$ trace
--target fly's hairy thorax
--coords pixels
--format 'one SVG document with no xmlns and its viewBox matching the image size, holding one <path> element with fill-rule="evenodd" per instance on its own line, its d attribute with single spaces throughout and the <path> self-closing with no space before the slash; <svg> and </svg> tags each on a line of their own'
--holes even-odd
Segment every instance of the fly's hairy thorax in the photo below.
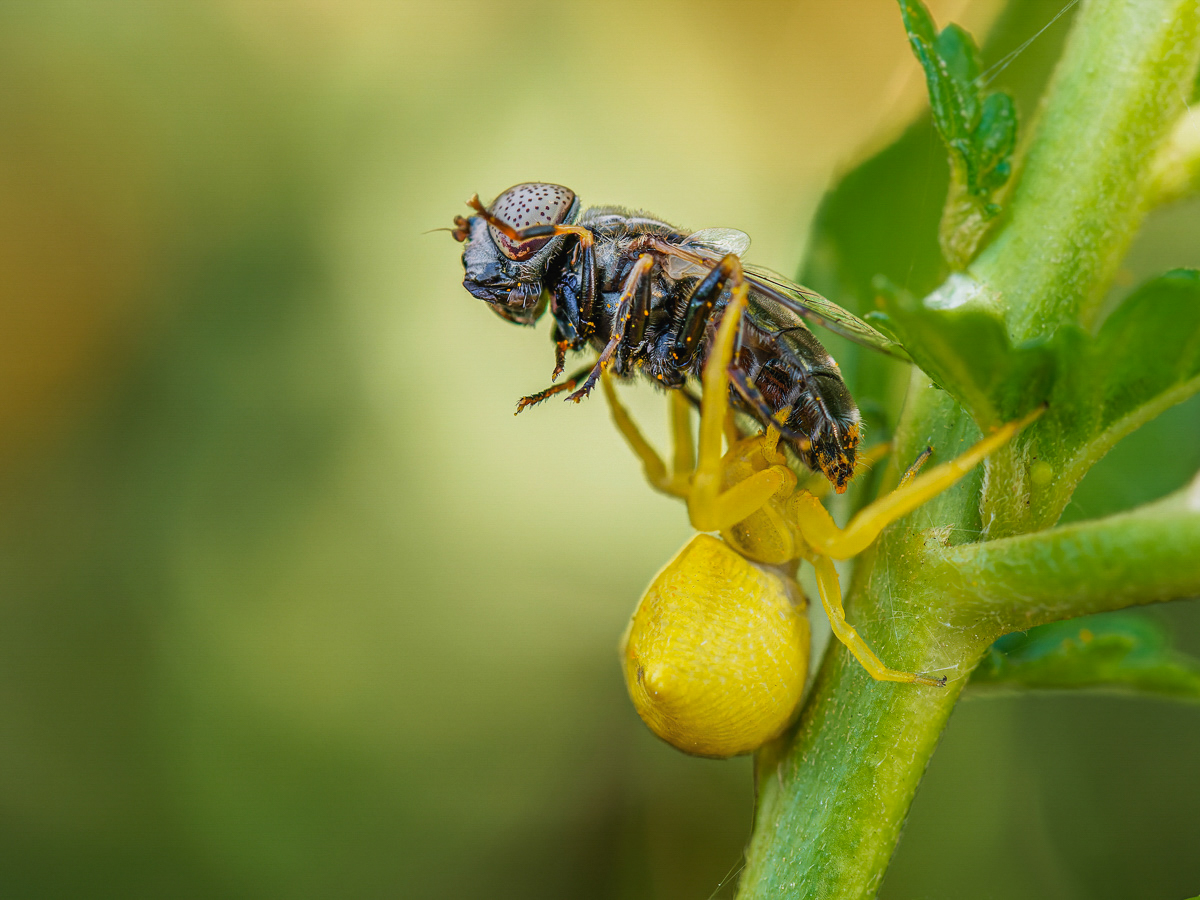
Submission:
<svg viewBox="0 0 1200 900">
<path fill-rule="evenodd" d="M 594 349 L 601 350 L 612 332 L 624 282 L 639 256 L 648 251 L 638 241 L 648 235 L 673 243 L 682 242 L 689 233 L 645 212 L 606 206 L 590 208 L 581 215 L 580 224 L 589 228 L 593 235 L 597 272 L 597 328 L 589 343 Z M 614 374 L 625 376 L 638 369 L 657 383 L 673 387 L 681 386 L 691 372 L 682 369 L 671 361 L 670 349 L 682 318 L 687 296 L 695 279 L 670 279 L 660 268 L 656 272 L 651 288 L 652 300 L 644 338 L 640 346 L 619 355 L 614 366 Z"/>
</svg>

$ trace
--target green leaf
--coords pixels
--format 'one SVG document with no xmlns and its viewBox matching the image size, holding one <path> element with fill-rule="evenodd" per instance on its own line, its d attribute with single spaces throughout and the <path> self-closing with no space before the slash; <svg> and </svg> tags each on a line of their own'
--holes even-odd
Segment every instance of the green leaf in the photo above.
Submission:
<svg viewBox="0 0 1200 900">
<path fill-rule="evenodd" d="M 1056 358 L 1055 380 L 1046 414 L 1030 430 L 1029 439 L 1042 473 L 1033 486 L 1031 527 L 1044 527 L 1053 523 L 1081 479 L 1119 440 L 1170 407 L 1200 392 L 1200 271 L 1179 268 L 1140 286 L 1103 324 L 1094 339 L 1072 326 L 1063 327 L 1047 342 Z"/>
<path fill-rule="evenodd" d="M 1200 699 L 1200 661 L 1172 649 L 1166 633 L 1156 621 L 1142 614 L 1119 613 L 1084 617 L 1037 627 L 1027 632 L 1007 635 L 991 646 L 972 676 L 972 684 L 980 686 L 1049 689 L 1103 688 L 1179 698 Z"/>
<path fill-rule="evenodd" d="M 885 308 L 866 317 L 877 327 L 894 334 L 925 373 L 969 411 L 981 427 L 988 428 L 1026 413 L 1049 397 L 1060 362 L 1060 341 L 1039 339 L 1014 347 L 998 308 L 978 284 L 965 275 L 952 275 L 941 289 L 920 301 L 881 278 L 877 279 L 877 293 Z"/>
<path fill-rule="evenodd" d="M 929 378 L 963 405 L 984 429 L 1022 415 L 1041 402 L 1049 402 L 1049 410 L 1031 430 L 1038 462 L 1049 467 L 1055 490 L 1071 491 L 1088 469 L 1121 438 L 1165 409 L 1200 391 L 1200 271 L 1179 268 L 1149 282 L 1129 296 L 1092 337 L 1073 324 L 1062 325 L 1051 335 L 1013 344 L 994 297 L 967 275 L 953 274 L 939 290 L 920 301 L 880 277 L 876 290 L 885 310 L 866 316 L 875 326 L 895 335 Z"/>
<path fill-rule="evenodd" d="M 920 0 L 898 0 L 912 50 L 925 73 L 933 122 L 949 153 L 951 178 L 941 222 L 939 238 L 943 255 L 953 269 L 963 269 L 969 263 L 1000 207 L 995 198 L 1011 176 L 1011 158 L 1016 146 L 1017 120 L 1013 97 L 1003 93 L 984 94 L 980 85 L 982 66 L 981 55 L 971 35 L 953 23 L 938 33 L 931 17 Z"/>
<path fill-rule="evenodd" d="M 969 83 L 975 81 L 982 73 L 982 60 L 980 52 L 972 36 L 958 25 L 950 24 L 938 35 L 934 44 L 937 53 L 945 62 L 950 75 L 957 83 Z"/>
<path fill-rule="evenodd" d="M 968 160 L 968 184 L 970 191 L 983 199 L 989 197 L 1006 183 L 1011 173 L 1011 158 L 1015 148 L 1017 127 L 1015 104 L 1009 95 L 1002 93 L 992 93 L 983 102 L 979 123 L 974 132 L 975 152 Z M 998 206 L 991 214 L 998 212 Z"/>
<path fill-rule="evenodd" d="M 1079 444 L 1083 435 L 1096 435 L 1115 427 L 1158 398 L 1181 390 L 1190 395 L 1199 385 L 1192 383 L 1200 374 L 1200 271 L 1178 268 L 1138 288 L 1103 324 L 1094 341 L 1081 350 L 1081 365 L 1065 374 L 1057 394 L 1074 402 L 1071 417 L 1058 423 L 1065 437 L 1074 437 Z"/>
</svg>

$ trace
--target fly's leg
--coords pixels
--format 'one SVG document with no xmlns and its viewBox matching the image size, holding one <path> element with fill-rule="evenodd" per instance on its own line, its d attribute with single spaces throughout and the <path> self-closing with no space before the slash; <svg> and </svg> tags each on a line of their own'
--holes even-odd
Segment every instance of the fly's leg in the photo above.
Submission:
<svg viewBox="0 0 1200 900">
<path fill-rule="evenodd" d="M 601 373 L 611 365 L 612 359 L 625 336 L 626 328 L 633 314 L 635 298 L 641 303 L 645 292 L 641 286 L 643 281 L 647 282 L 656 260 L 653 255 L 646 253 L 638 257 L 627 277 L 619 300 L 610 338 L 581 388 L 570 395 L 568 399 L 578 403 L 590 393 Z M 638 325 L 644 330 L 644 321 Z"/>
<path fill-rule="evenodd" d="M 793 499 L 793 508 L 796 520 L 803 536 L 816 553 L 837 559 L 851 558 L 870 545 L 884 528 L 950 487 L 987 456 L 1003 445 L 1044 411 L 1044 405 L 1020 420 L 1004 424 L 954 460 L 941 464 L 901 485 L 891 493 L 860 510 L 843 531 L 837 527 L 828 513 L 816 498 L 804 492 L 798 492 Z"/>
<path fill-rule="evenodd" d="M 555 366 L 552 373 L 552 381 L 556 381 L 565 369 L 566 352 L 572 348 L 573 341 L 567 340 L 555 340 Z"/>
<path fill-rule="evenodd" d="M 820 596 L 834 635 L 846 646 L 868 673 L 876 680 L 919 684 L 931 686 L 944 686 L 946 677 L 936 678 L 895 670 L 883 664 L 859 634 L 846 620 L 843 606 L 838 574 L 831 560 L 824 556 L 815 556 L 812 561 L 816 572 L 816 579 Z"/>
<path fill-rule="evenodd" d="M 579 230 L 579 245 L 582 249 L 582 288 L 578 311 L 578 329 L 581 341 L 585 341 L 593 335 L 595 329 L 594 306 L 596 291 L 597 270 L 591 232 L 586 229 Z"/>
<path fill-rule="evenodd" d="M 639 257 L 638 264 L 642 264 L 646 259 L 651 261 L 646 265 L 642 275 L 635 283 L 628 325 L 625 329 L 625 336 L 630 349 L 635 350 L 642 344 L 651 311 L 653 296 L 653 280 L 651 273 L 653 266 L 653 257 L 647 253 Z M 637 265 L 633 271 L 637 271 Z"/>
<path fill-rule="evenodd" d="M 806 449 L 811 443 L 808 436 L 785 425 L 786 414 L 781 410 L 773 410 L 748 375 L 735 367 L 729 373 L 732 384 L 737 391 L 759 415 L 764 423 L 768 423 L 783 436 L 793 440 L 799 444 L 801 449 Z"/>
<path fill-rule="evenodd" d="M 702 377 L 703 386 L 697 464 L 688 501 L 690 522 L 698 531 L 717 531 L 730 528 L 764 506 L 771 497 L 782 489 L 790 489 L 795 483 L 795 476 L 787 466 L 777 464 L 757 472 L 722 492 L 722 439 L 729 408 L 730 370 L 743 313 L 748 301 L 748 285 L 742 276 L 740 262 L 735 255 L 727 255 L 717 269 L 727 269 L 731 286 L 731 298 L 725 309 L 707 357 Z M 689 305 L 689 314 L 698 308 L 712 308 L 702 297 L 699 304 L 694 299 Z M 704 326 L 703 322 L 694 327 L 696 336 L 702 335 Z M 713 278 L 711 274 L 697 287 L 697 292 Z M 713 288 L 719 293 L 723 284 Z"/>
<path fill-rule="evenodd" d="M 706 328 L 717 302 L 724 291 L 744 282 L 740 260 L 735 254 L 728 254 L 697 284 L 689 297 L 682 325 L 677 335 L 671 352 L 674 363 L 681 367 L 690 362 L 699 348 Z"/>
<path fill-rule="evenodd" d="M 563 372 L 565 368 L 566 355 L 568 351 L 574 351 L 580 349 L 584 342 L 578 339 L 564 337 L 557 321 L 552 332 L 552 337 L 555 347 L 555 365 L 551 379 L 554 383 Z"/>
<path fill-rule="evenodd" d="M 601 376 L 601 385 L 609 404 L 614 424 L 642 463 L 646 479 L 654 489 L 673 497 L 687 498 L 693 467 L 693 450 L 689 416 L 690 410 L 687 399 L 678 391 L 670 391 L 670 412 L 673 449 L 673 466 L 670 475 L 662 458 L 646 440 L 618 398 L 611 379 L 606 373 Z"/>
<path fill-rule="evenodd" d="M 579 382 L 592 370 L 594 364 L 589 364 L 573 374 L 565 381 L 551 386 L 543 390 L 525 397 L 518 401 L 515 415 L 519 414 L 526 409 L 542 402 L 557 394 L 574 389 Z"/>
</svg>

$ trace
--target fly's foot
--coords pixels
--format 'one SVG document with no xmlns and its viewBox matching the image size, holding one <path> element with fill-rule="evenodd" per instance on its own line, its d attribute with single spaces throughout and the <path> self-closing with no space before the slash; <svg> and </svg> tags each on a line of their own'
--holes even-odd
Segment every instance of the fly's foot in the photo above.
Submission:
<svg viewBox="0 0 1200 900">
<path fill-rule="evenodd" d="M 567 400 L 577 403 L 588 397 L 596 382 L 596 377 L 593 373 L 585 382 L 581 388 L 568 396 Z"/>
<path fill-rule="evenodd" d="M 583 377 L 594 371 L 594 367 L 590 365 L 575 372 L 565 381 L 523 398 L 519 401 L 514 415 L 519 414 L 526 409 L 542 402 L 557 394 L 573 390 Z M 591 374 L 588 384 L 594 384 L 595 375 Z"/>
<path fill-rule="evenodd" d="M 514 415 L 518 415 L 526 409 L 542 402 L 552 395 L 549 391 L 542 391 L 535 394 L 524 397 L 518 401 Z"/>
<path fill-rule="evenodd" d="M 606 371 L 609 366 L 609 360 L 602 357 L 591 370 L 583 384 L 578 390 L 568 396 L 568 400 L 578 403 L 587 397 L 595 386 L 601 375 Z"/>
<path fill-rule="evenodd" d="M 518 402 L 514 415 L 518 415 L 526 409 L 530 407 L 541 403 L 555 395 L 574 388 L 578 382 L 578 374 L 573 376 L 566 381 L 522 398 Z"/>
<path fill-rule="evenodd" d="M 555 366 L 553 371 L 551 380 L 555 382 L 565 369 L 565 359 L 567 350 L 571 348 L 572 344 L 571 340 L 564 340 L 555 342 Z"/>
</svg>

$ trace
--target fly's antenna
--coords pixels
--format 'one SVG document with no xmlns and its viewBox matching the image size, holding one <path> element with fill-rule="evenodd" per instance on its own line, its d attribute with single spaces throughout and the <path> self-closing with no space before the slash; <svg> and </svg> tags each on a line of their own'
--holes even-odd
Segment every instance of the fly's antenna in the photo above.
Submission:
<svg viewBox="0 0 1200 900">
<path fill-rule="evenodd" d="M 436 228 L 423 232 L 425 235 L 438 232 L 449 232 L 457 242 L 465 242 L 469 236 L 470 232 L 470 225 L 468 220 L 461 216 L 455 216 L 454 221 L 454 228 Z"/>
</svg>

